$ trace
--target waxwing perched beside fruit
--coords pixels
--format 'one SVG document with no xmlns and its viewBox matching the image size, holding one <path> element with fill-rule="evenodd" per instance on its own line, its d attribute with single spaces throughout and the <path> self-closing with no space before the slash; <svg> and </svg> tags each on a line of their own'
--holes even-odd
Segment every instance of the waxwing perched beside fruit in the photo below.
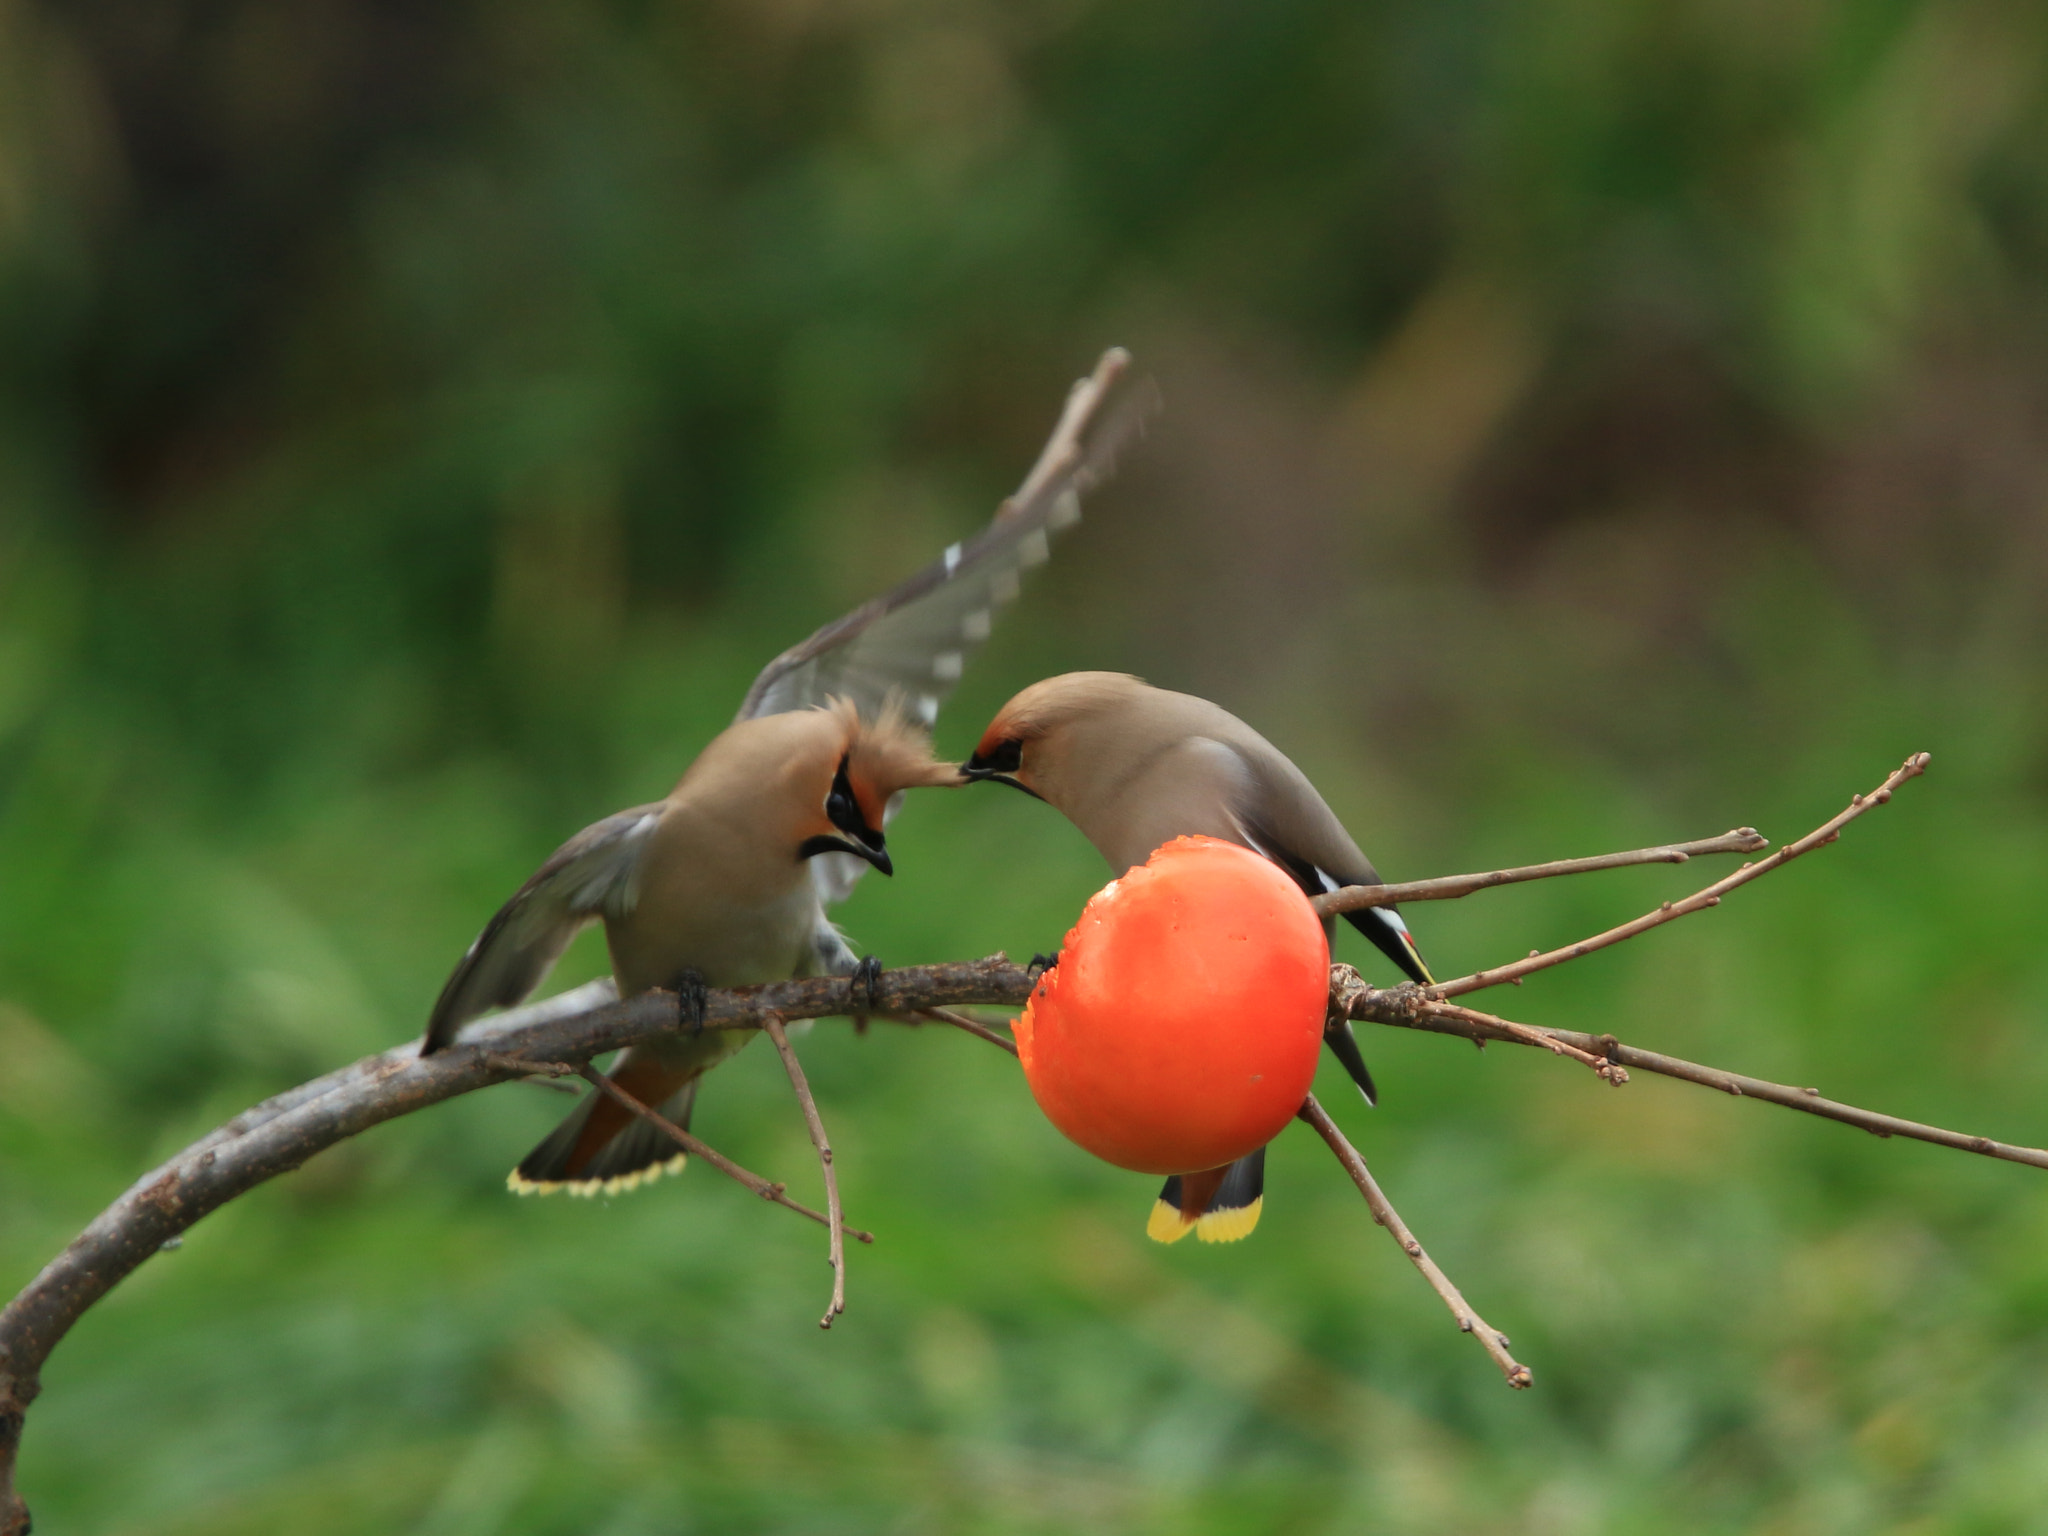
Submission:
<svg viewBox="0 0 2048 1536">
<path fill-rule="evenodd" d="M 1304 774 L 1252 728 L 1212 702 L 1155 687 L 1121 672 L 1075 672 L 1043 680 L 1019 692 L 996 714 L 961 773 L 970 781 L 993 781 L 1024 790 L 1064 813 L 1122 876 L 1177 836 L 1206 836 L 1251 849 L 1277 864 L 1310 897 L 1348 885 L 1382 884 L 1375 869 Z M 1255 1225 L 1263 1191 L 1262 1149 L 1221 1169 L 1189 1169 L 1167 1180 L 1147 1230 L 1156 1238 L 1171 1242 L 1194 1228 L 1212 1242 L 1243 1236 Z M 1425 985 L 1432 980 L 1406 925 L 1392 907 L 1348 911 L 1344 916 L 1410 978 Z M 1324 1038 L 1369 1102 L 1377 1095 L 1347 1021 L 1338 1020 Z"/>
</svg>

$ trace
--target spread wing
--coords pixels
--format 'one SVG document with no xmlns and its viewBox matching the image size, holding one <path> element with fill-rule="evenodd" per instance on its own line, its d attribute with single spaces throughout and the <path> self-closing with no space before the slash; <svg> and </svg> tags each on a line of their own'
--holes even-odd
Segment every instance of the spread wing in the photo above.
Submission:
<svg viewBox="0 0 2048 1536">
<path fill-rule="evenodd" d="M 949 546 L 939 559 L 889 592 L 825 626 L 769 663 L 752 685 L 738 713 L 739 720 L 819 705 L 834 695 L 851 700 L 870 718 L 896 694 L 928 728 L 977 647 L 988 638 L 997 612 L 1016 597 L 1023 574 L 1048 558 L 1050 538 L 1079 519 L 1081 497 L 1111 471 L 1115 452 L 1147 415 L 1153 399 L 1147 390 L 1128 392 L 1106 413 L 1102 405 L 1130 360 L 1119 348 L 1105 355 L 1092 376 L 1077 383 L 1046 450 L 1017 494 L 1002 504 L 989 526 L 973 539 Z"/>
<path fill-rule="evenodd" d="M 560 847 L 490 920 L 448 979 L 434 1007 L 420 1054 L 429 1054 L 449 1044 L 462 1024 L 495 1007 L 510 1007 L 530 995 L 581 928 L 602 915 L 625 916 L 637 901 L 639 860 L 665 807 L 659 803 L 623 811 L 585 828 Z"/>
<path fill-rule="evenodd" d="M 1118 449 L 1157 406 L 1150 387 L 1123 393 L 1106 413 L 1102 407 L 1129 363 L 1128 353 L 1112 348 L 1089 378 L 1077 382 L 1041 457 L 1016 494 L 1001 505 L 988 527 L 973 539 L 949 546 L 939 559 L 892 590 L 823 627 L 770 662 L 756 678 L 738 712 L 737 720 L 817 706 L 836 696 L 851 700 L 867 718 L 874 718 L 893 697 L 903 701 L 928 730 L 975 650 L 989 637 L 996 614 L 1017 597 L 1024 573 L 1049 558 L 1050 538 L 1079 520 L 1081 497 L 1111 472 Z M 851 855 L 827 853 L 809 861 L 821 901 L 831 905 L 849 895 L 869 866 Z M 900 803 L 898 795 L 885 812 L 884 825 Z"/>
</svg>

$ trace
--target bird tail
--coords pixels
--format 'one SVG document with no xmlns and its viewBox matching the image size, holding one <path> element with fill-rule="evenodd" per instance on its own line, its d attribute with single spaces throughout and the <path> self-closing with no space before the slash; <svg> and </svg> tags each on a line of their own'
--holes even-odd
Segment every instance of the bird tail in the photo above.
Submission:
<svg viewBox="0 0 2048 1536">
<path fill-rule="evenodd" d="M 507 1187 L 519 1194 L 545 1194 L 561 1191 L 580 1196 L 621 1194 L 667 1174 L 681 1173 L 688 1157 L 664 1131 L 620 1105 L 608 1095 L 594 1089 L 576 1109 L 508 1175 Z M 682 1081 L 653 1061 L 625 1062 L 612 1073 L 616 1084 L 681 1128 L 688 1129 L 701 1077 L 694 1073 Z"/>
<path fill-rule="evenodd" d="M 1327 1022 L 1325 1028 L 1325 1041 L 1360 1091 L 1369 1106 L 1377 1106 L 1376 1087 L 1358 1045 L 1349 1019 L 1339 1016 Z"/>
<path fill-rule="evenodd" d="M 1434 986 L 1434 978 L 1420 954 L 1411 932 L 1397 911 L 1391 907 L 1354 909 L 1343 914 L 1347 921 L 1378 948 L 1411 980 L 1422 986 Z"/>
<path fill-rule="evenodd" d="M 1257 1226 L 1262 1209 L 1265 1151 L 1264 1147 L 1222 1168 L 1168 1177 L 1148 1219 L 1146 1235 L 1156 1242 L 1173 1243 L 1193 1230 L 1201 1241 L 1211 1243 L 1235 1242 L 1249 1235 Z"/>
</svg>

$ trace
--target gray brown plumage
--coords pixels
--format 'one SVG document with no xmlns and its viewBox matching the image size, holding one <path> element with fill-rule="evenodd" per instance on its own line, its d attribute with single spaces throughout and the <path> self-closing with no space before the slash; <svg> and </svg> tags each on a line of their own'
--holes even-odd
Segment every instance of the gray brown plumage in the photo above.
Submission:
<svg viewBox="0 0 2048 1536">
<path fill-rule="evenodd" d="M 1346 885 L 1381 884 L 1378 873 L 1307 778 L 1286 756 L 1244 722 L 1207 700 L 1159 689 L 1120 672 L 1077 672 L 1043 680 L 1017 694 L 997 713 L 962 772 L 967 779 L 1004 782 L 1043 799 L 1065 814 L 1120 875 L 1177 835 L 1207 835 L 1253 849 L 1283 867 L 1309 896 Z M 1431 979 L 1403 920 L 1393 908 L 1370 908 L 1344 915 L 1412 979 L 1427 984 Z M 1212 1180 L 1171 1180 L 1160 1204 L 1185 1218 L 1171 1233 L 1180 1236 L 1204 1214 Z M 1370 1103 L 1377 1094 L 1347 1022 L 1338 1021 L 1325 1038 Z M 1234 1178 L 1213 1180 L 1255 1213 L 1262 1193 L 1262 1151 L 1234 1166 Z M 1234 1237 L 1250 1230 L 1256 1215 L 1228 1229 Z"/>
<path fill-rule="evenodd" d="M 932 758 L 925 736 L 892 713 L 867 721 L 849 704 L 830 705 L 739 722 L 711 742 L 664 801 L 613 816 L 574 838 L 504 908 L 451 978 L 430 1024 L 428 1049 L 438 1048 L 479 1004 L 518 1000 L 584 922 L 603 921 L 614 975 L 622 996 L 654 988 L 733 987 L 802 975 L 846 974 L 857 961 L 828 919 L 807 860 L 828 851 L 888 867 L 882 822 L 889 801 L 909 787 L 957 782 L 957 770 Z M 607 1097 L 593 1096 L 511 1176 L 514 1189 L 616 1192 L 681 1163 L 674 1146 Z M 751 1039 L 750 1032 L 718 1031 L 637 1045 L 623 1054 L 611 1074 L 629 1092 L 684 1124 L 693 1105 L 696 1079 Z"/>
</svg>

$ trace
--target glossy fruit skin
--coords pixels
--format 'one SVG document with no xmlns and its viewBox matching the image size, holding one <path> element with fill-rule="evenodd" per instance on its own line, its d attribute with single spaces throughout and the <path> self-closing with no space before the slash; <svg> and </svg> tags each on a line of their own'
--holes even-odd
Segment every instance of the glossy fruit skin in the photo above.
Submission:
<svg viewBox="0 0 2048 1536">
<path fill-rule="evenodd" d="M 1266 1145 L 1293 1117 L 1309 1091 L 1319 1056 L 1328 993 L 1329 951 L 1322 923 L 1292 880 L 1269 860 L 1237 845 L 1206 837 L 1180 837 L 1092 897 L 1066 940 L 1057 967 L 1043 975 L 1015 1029 L 1022 1065 L 1040 1109 L 1066 1137 L 1115 1166 L 1158 1175 L 1219 1167 Z"/>
</svg>

